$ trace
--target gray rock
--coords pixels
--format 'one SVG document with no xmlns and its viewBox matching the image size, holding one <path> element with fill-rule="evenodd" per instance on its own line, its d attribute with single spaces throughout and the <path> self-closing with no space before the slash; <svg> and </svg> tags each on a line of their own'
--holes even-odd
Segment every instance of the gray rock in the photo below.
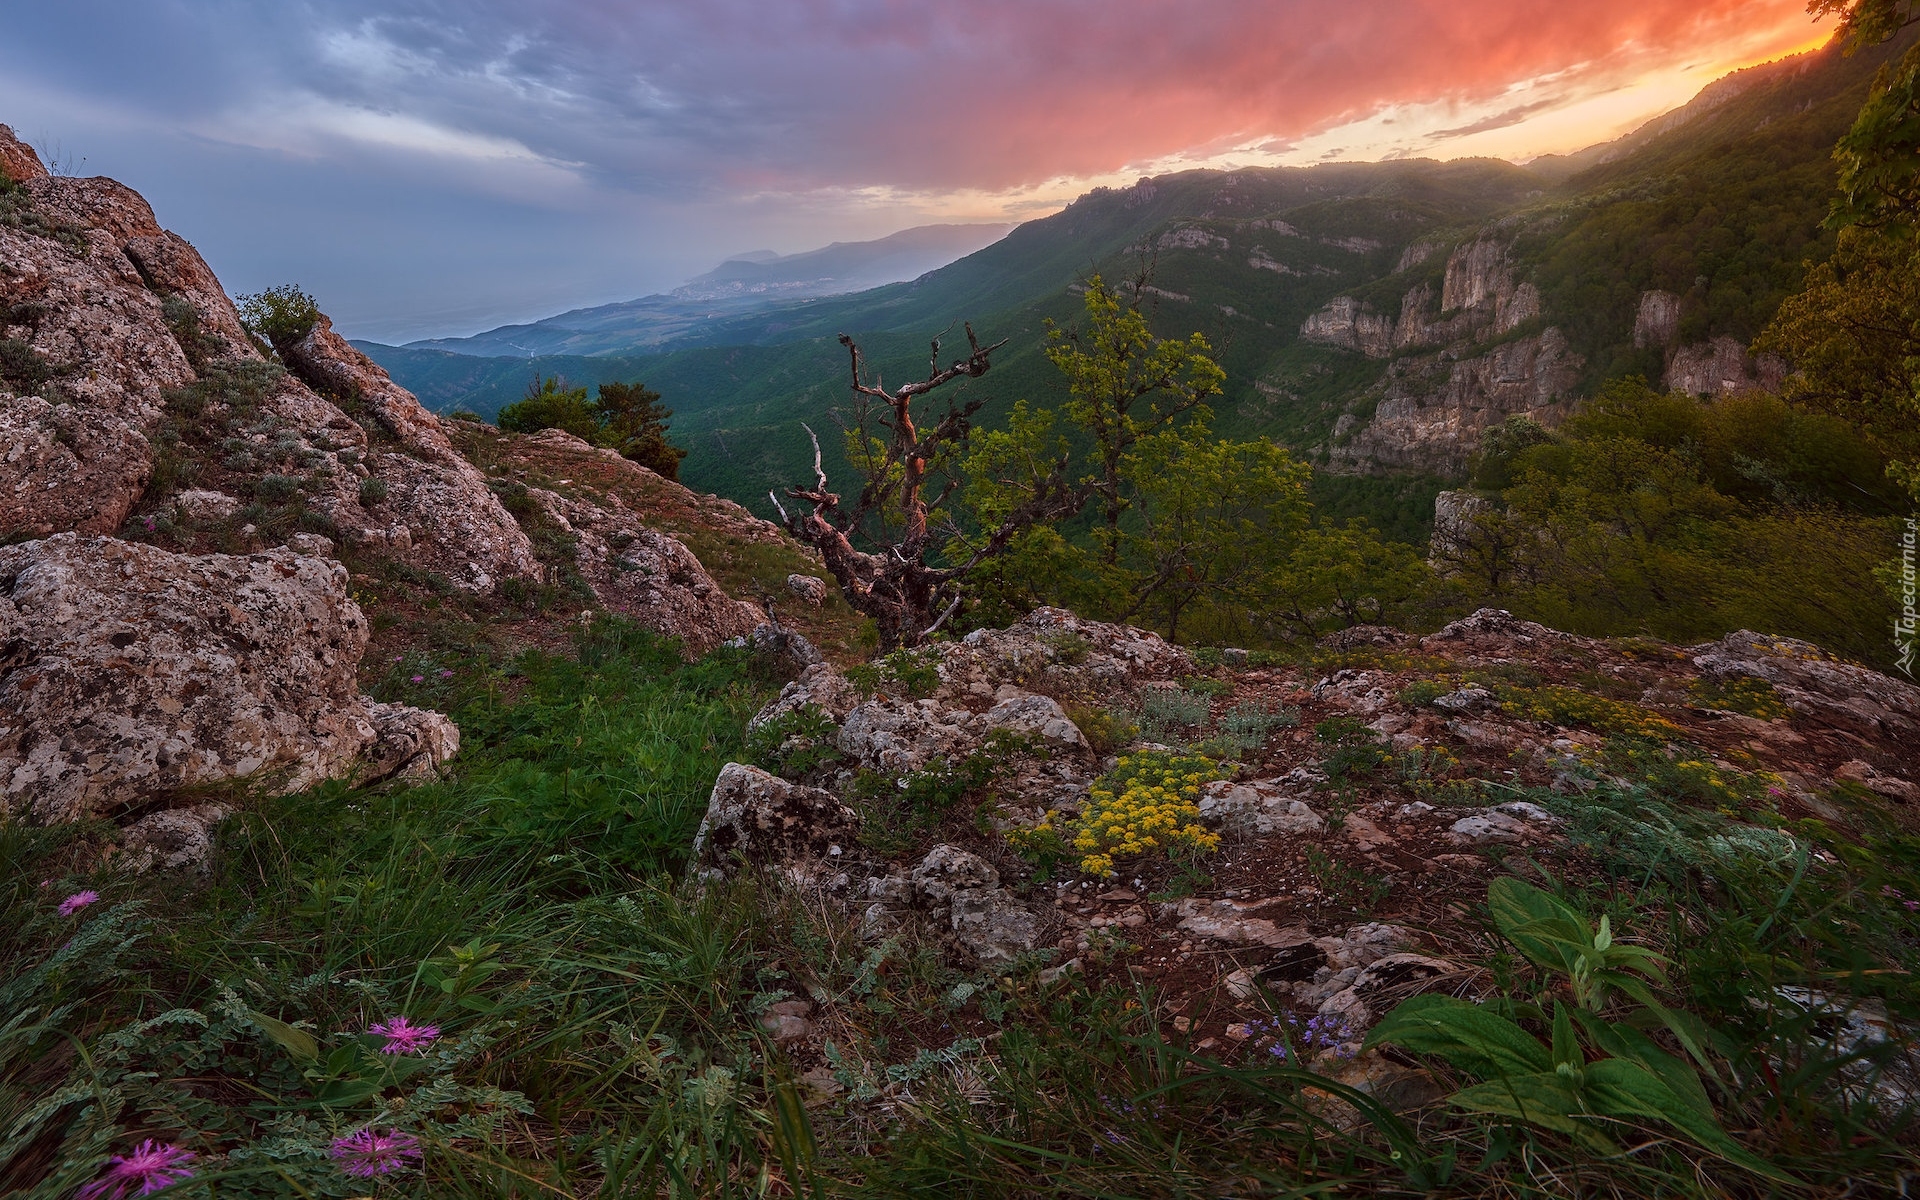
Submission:
<svg viewBox="0 0 1920 1200">
<path fill-rule="evenodd" d="M 1464 713 L 1489 707 L 1493 704 L 1494 698 L 1491 692 L 1483 688 L 1471 685 L 1436 698 L 1433 702 L 1434 707 L 1450 712 Z"/>
<path fill-rule="evenodd" d="M 337 562 L 277 549 L 247 556 L 179 556 L 138 542 L 64 535 L 0 548 L 0 793 L 8 809 L 40 821 L 71 820 L 172 789 L 258 775 L 290 790 L 346 774 L 371 783 L 417 763 L 438 764 L 458 748 L 458 734 L 442 715 L 372 703 L 358 691 L 356 671 L 369 637 L 365 618 L 347 594 L 347 570 Z"/>
<path fill-rule="evenodd" d="M 185 808 L 162 810 L 141 818 L 124 829 L 121 855 L 118 861 L 122 869 L 137 873 L 152 869 L 175 870 L 190 868 L 204 871 L 211 855 L 213 826 L 230 814 L 226 807 L 218 804 L 205 804 Z"/>
<path fill-rule="evenodd" d="M 693 858 L 706 867 L 727 870 L 740 860 L 760 864 L 826 857 L 834 846 L 850 839 L 857 825 L 857 816 L 829 792 L 786 782 L 756 767 L 729 762 L 720 771 L 692 849 Z"/>
<path fill-rule="evenodd" d="M 1715 642 L 1694 648 L 1693 663 L 1709 676 L 1720 679 L 1757 678 L 1769 681 L 1794 713 L 1863 736 L 1889 739 L 1908 748 L 1920 743 L 1920 687 L 1863 667 L 1841 661 L 1811 643 L 1740 630 Z"/>
<path fill-rule="evenodd" d="M 828 593 L 828 585 L 824 580 L 814 576 L 796 574 L 788 574 L 785 582 L 787 587 L 792 594 L 811 606 L 818 607 L 826 600 Z"/>
<path fill-rule="evenodd" d="M 1269 780 L 1245 784 L 1219 781 L 1205 786 L 1197 804 L 1203 824 L 1244 837 L 1262 837 L 1280 834 L 1312 834 L 1325 828 L 1324 818 L 1304 802 L 1278 791 Z"/>
</svg>

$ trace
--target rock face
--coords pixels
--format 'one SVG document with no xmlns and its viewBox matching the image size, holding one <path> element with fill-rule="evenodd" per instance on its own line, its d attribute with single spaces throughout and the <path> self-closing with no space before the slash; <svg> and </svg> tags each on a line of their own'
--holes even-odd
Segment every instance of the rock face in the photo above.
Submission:
<svg viewBox="0 0 1920 1200">
<path fill-rule="evenodd" d="M 71 820 L 147 797 L 163 789 L 267 774 L 290 788 L 357 771 L 362 780 L 432 767 L 457 749 L 458 734 L 442 715 L 369 702 L 359 694 L 354 674 L 368 637 L 365 619 L 346 593 L 346 572 L 337 562 L 279 550 L 243 557 L 174 555 L 148 546 L 70 533 L 0 549 L 0 793 L 10 810 L 40 821 Z"/>
<path fill-rule="evenodd" d="M 603 605 L 661 633 L 680 638 L 688 653 L 698 655 L 730 639 L 751 635 L 767 616 L 755 605 L 730 598 L 681 541 L 643 525 L 640 514 L 624 507 L 593 503 L 538 487 L 527 490 L 542 508 L 547 519 L 574 540 L 574 565 Z M 569 433 L 549 429 L 535 435 L 529 440 L 593 453 L 593 448 Z"/>
<path fill-rule="evenodd" d="M 0 340 L 16 346 L 0 370 L 0 533 L 107 532 L 119 527 L 144 489 L 154 460 L 146 435 L 161 419 L 163 391 L 190 383 L 194 372 L 167 326 L 160 297 L 150 290 L 125 247 L 163 236 L 150 209 L 137 194 L 111 181 L 50 178 L 31 151 L 0 125 L 0 157 L 10 178 L 22 184 L 26 219 L 0 223 Z"/>
<path fill-rule="evenodd" d="M 1527 416 L 1545 425 L 1556 425 L 1568 413 L 1582 362 L 1556 328 L 1535 335 L 1507 342 L 1484 354 L 1451 362 L 1416 359 L 1398 361 L 1390 369 L 1372 420 L 1345 443 L 1331 448 L 1335 458 L 1370 468 L 1395 467 L 1462 472 L 1485 432 L 1513 416 Z"/>
<path fill-rule="evenodd" d="M 1715 642 L 1694 648 L 1692 661 L 1707 675 L 1722 679 L 1754 676 L 1772 684 L 1793 711 L 1864 736 L 1887 738 L 1911 748 L 1920 746 L 1920 687 L 1837 659 L 1810 643 L 1740 630 Z"/>
<path fill-rule="evenodd" d="M 454 451 L 439 421 L 381 369 L 334 332 L 324 315 L 304 338 L 281 351 L 291 371 L 321 395 L 369 409 L 382 432 L 397 443 L 397 450 L 375 456 L 369 466 L 388 488 L 381 508 L 386 519 L 407 529 L 412 561 L 440 574 L 461 590 L 486 593 L 504 578 L 540 580 L 544 573 L 526 534 L 502 506 L 478 470 Z"/>
<path fill-rule="evenodd" d="M 1474 353 L 1475 345 L 1509 335 L 1540 316 L 1541 295 L 1532 283 L 1516 280 L 1505 241 L 1483 238 L 1456 247 L 1449 257 L 1435 312 L 1433 288 L 1423 284 L 1406 291 L 1398 318 L 1372 312 L 1351 297 L 1338 297 L 1303 323 L 1301 337 L 1394 361 L 1374 393 L 1374 413 L 1365 424 L 1343 416 L 1330 452 L 1335 459 L 1356 469 L 1408 468 L 1456 473 L 1463 469 L 1485 430 L 1514 415 L 1525 415 L 1550 426 L 1565 416 L 1584 361 L 1555 327 Z M 1422 348 L 1438 348 L 1438 353 L 1406 355 Z"/>
<path fill-rule="evenodd" d="M 1700 396 L 1718 396 L 1756 389 L 1776 390 L 1785 379 L 1784 361 L 1772 355 L 1752 356 L 1737 339 L 1721 336 L 1706 342 L 1684 346 L 1671 353 L 1662 380 L 1669 390 Z"/>
</svg>

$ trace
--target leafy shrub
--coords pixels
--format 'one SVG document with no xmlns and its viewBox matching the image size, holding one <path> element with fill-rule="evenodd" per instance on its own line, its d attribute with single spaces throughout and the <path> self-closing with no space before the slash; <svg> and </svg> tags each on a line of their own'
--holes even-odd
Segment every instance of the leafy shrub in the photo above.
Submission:
<svg viewBox="0 0 1920 1200">
<path fill-rule="evenodd" d="M 1075 706 L 1067 709 L 1067 714 L 1086 738 L 1090 747 L 1097 753 L 1103 755 L 1130 744 L 1140 733 L 1140 727 L 1127 714 L 1104 708 Z"/>
<path fill-rule="evenodd" d="M 985 744 L 957 764 L 936 756 L 922 771 L 898 777 L 866 769 L 857 772 L 853 802 L 861 814 L 860 843 L 882 854 L 896 855 L 918 847 L 967 796 L 989 785 L 1015 754 L 1034 749 L 1027 738 L 1006 730 L 997 730 Z"/>
<path fill-rule="evenodd" d="M 1454 690 L 1444 680 L 1422 679 L 1409 684 L 1397 694 L 1401 703 L 1409 707 L 1429 707 L 1436 699 Z"/>
<path fill-rule="evenodd" d="M 1230 695 L 1234 689 L 1231 681 L 1202 675 L 1188 675 L 1181 680 L 1181 686 L 1184 691 L 1210 699 L 1216 699 Z"/>
<path fill-rule="evenodd" d="M 1298 708 L 1287 706 L 1272 708 L 1258 702 L 1248 701 L 1237 705 L 1222 714 L 1218 722 L 1218 732 L 1208 745 L 1216 743 L 1235 756 L 1260 748 L 1273 730 L 1297 725 L 1300 717 Z"/>
<path fill-rule="evenodd" d="M 1040 635 L 1038 640 L 1046 647 L 1054 661 L 1067 666 L 1076 666 L 1085 662 L 1091 654 L 1093 644 L 1081 634 L 1071 631 L 1049 631 Z"/>
<path fill-rule="evenodd" d="M 1198 755 L 1143 752 L 1123 758 L 1091 788 L 1085 810 L 1070 831 L 1070 843 L 1084 872 L 1099 876 L 1113 876 L 1116 858 L 1152 853 L 1203 852 L 1217 848 L 1220 838 L 1200 825 L 1197 799 L 1203 784 L 1222 777 L 1215 761 Z M 1036 836 L 1043 836 L 1053 828 L 1050 820 L 1042 823 Z"/>
<path fill-rule="evenodd" d="M 249 331 L 264 339 L 277 350 L 290 346 L 306 337 L 316 326 L 322 315 L 314 298 L 294 284 L 286 284 L 239 297 L 237 307 L 241 319 Z"/>
<path fill-rule="evenodd" d="M 1146 689 L 1141 696 L 1140 727 L 1150 740 L 1169 742 L 1183 742 L 1191 732 L 1205 729 L 1211 720 L 1211 707 L 1208 698 L 1186 690 L 1160 687 Z"/>
<path fill-rule="evenodd" d="M 748 732 L 745 743 L 746 761 L 786 778 L 799 779 L 815 769 L 839 761 L 840 753 L 833 738 L 838 728 L 829 713 L 815 705 L 805 704 L 761 724 Z"/>
<path fill-rule="evenodd" d="M 0 339 L 0 384 L 19 395 L 36 394 L 55 375 L 51 365 L 29 342 L 19 339 Z"/>
<path fill-rule="evenodd" d="M 847 673 L 848 680 L 861 694 L 872 695 L 891 690 L 902 692 L 914 699 L 924 699 L 938 690 L 941 681 L 938 669 L 940 658 L 937 648 L 896 650 L 874 661 L 851 668 Z"/>
<path fill-rule="evenodd" d="M 1555 999 L 1551 1012 L 1529 1001 L 1482 1006 L 1438 993 L 1417 996 L 1400 1004 L 1367 1036 L 1367 1048 L 1388 1043 L 1443 1058 L 1455 1068 L 1486 1081 L 1457 1091 L 1449 1098 L 1454 1107 L 1560 1134 L 1597 1153 L 1621 1152 L 1610 1131 L 1621 1125 L 1663 1124 L 1706 1151 L 1777 1182 L 1794 1181 L 1727 1135 L 1693 1064 L 1708 1065 L 1703 1026 L 1658 1002 L 1650 985 L 1666 983 L 1664 960 L 1647 949 L 1614 941 L 1605 915 L 1596 929 L 1567 904 L 1520 880 L 1502 877 L 1489 886 L 1488 903 L 1499 932 L 1535 966 L 1566 979 L 1573 996 L 1572 1006 Z M 1616 1021 L 1602 1015 L 1612 992 L 1621 992 L 1638 1003 L 1639 1011 Z M 1665 1027 L 1694 1062 L 1662 1050 L 1643 1030 L 1650 1025 Z M 1528 1032 L 1520 1021 L 1550 1028 L 1550 1043 Z"/>
<path fill-rule="evenodd" d="M 364 507 L 371 507 L 385 500 L 388 494 L 388 486 L 382 479 L 370 476 L 361 480 L 358 486 L 358 501 Z"/>
<path fill-rule="evenodd" d="M 1390 759 L 1376 732 L 1352 717 L 1332 717 L 1318 723 L 1314 730 L 1316 741 L 1330 749 L 1320 765 L 1330 780 L 1337 784 L 1352 780 L 1356 776 L 1368 775 L 1385 765 Z"/>
</svg>

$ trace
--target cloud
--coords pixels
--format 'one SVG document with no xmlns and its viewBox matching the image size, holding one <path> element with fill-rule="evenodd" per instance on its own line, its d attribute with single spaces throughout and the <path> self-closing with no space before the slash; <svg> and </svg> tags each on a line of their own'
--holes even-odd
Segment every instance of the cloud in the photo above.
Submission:
<svg viewBox="0 0 1920 1200">
<path fill-rule="evenodd" d="M 434 271 L 458 251 L 500 256 L 501 293 L 534 285 L 510 277 L 500 239 L 528 239 L 534 264 L 605 260 L 649 287 L 685 263 L 753 243 L 790 251 L 934 219 L 981 219 L 1043 212 L 1093 184 L 1225 160 L 1261 164 L 1432 153 L 1529 155 L 1598 141 L 1684 98 L 1719 71 L 1781 53 L 1815 36 L 1800 0 L 1410 0 L 1334 5 L 1298 0 L 985 0 L 946 6 L 887 0 L 323 0 L 232 0 L 194 5 L 133 0 L 64 0 L 11 13 L 0 57 L 1 120 L 28 120 L 114 173 L 156 162 L 190 202 L 195 177 L 213 191 L 239 178 L 262 197 L 294 194 L 319 169 L 350 214 L 340 228 L 383 232 L 375 272 Z M 278 214 L 245 210 L 210 224 L 213 242 L 267 243 Z M 315 243 L 315 257 L 344 253 L 343 245 Z"/>
</svg>

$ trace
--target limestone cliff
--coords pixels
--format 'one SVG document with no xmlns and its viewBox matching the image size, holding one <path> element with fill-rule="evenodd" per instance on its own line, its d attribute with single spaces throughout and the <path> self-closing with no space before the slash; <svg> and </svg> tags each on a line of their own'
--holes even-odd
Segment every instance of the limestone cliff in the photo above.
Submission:
<svg viewBox="0 0 1920 1200">
<path fill-rule="evenodd" d="M 1393 361 L 1385 376 L 1370 395 L 1375 407 L 1370 421 L 1342 416 L 1330 454 L 1348 469 L 1370 470 L 1403 468 L 1452 473 L 1461 472 L 1486 429 L 1518 414 L 1552 425 L 1565 416 L 1583 361 L 1556 327 L 1520 337 L 1521 328 L 1541 317 L 1540 293 L 1533 283 L 1516 278 L 1507 243 L 1491 236 L 1456 245 L 1449 256 L 1437 301 L 1431 285 L 1415 285 L 1404 294 L 1398 315 L 1377 314 L 1352 297 L 1338 297 L 1302 323 L 1301 338 Z"/>
</svg>

